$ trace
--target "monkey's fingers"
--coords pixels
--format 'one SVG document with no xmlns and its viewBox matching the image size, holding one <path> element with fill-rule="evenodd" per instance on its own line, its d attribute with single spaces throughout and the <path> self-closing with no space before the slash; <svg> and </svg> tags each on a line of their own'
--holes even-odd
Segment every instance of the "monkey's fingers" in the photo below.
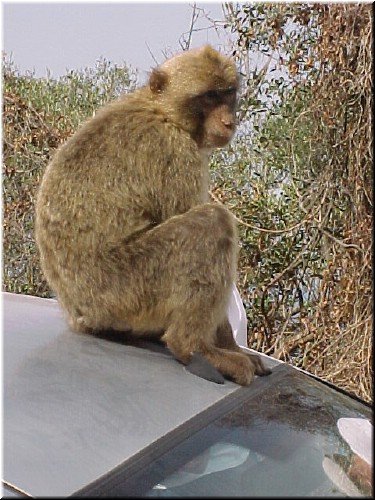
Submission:
<svg viewBox="0 0 375 500">
<path fill-rule="evenodd" d="M 247 355 L 251 360 L 254 366 L 255 370 L 255 374 L 259 376 L 263 376 L 268 375 L 272 373 L 272 370 L 265 366 L 261 356 L 254 354 L 247 354 Z"/>
</svg>

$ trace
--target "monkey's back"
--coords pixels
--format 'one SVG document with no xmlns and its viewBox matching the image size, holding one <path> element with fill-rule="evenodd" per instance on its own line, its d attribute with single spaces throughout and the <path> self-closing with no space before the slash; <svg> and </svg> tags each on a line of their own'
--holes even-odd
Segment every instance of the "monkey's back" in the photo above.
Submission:
<svg viewBox="0 0 375 500">
<path fill-rule="evenodd" d="M 141 89 L 103 108 L 83 125 L 55 154 L 44 174 L 38 195 L 36 209 L 36 237 L 41 257 L 42 266 L 49 282 L 58 292 L 62 279 L 66 283 L 86 274 L 93 277 L 104 249 L 108 248 L 162 222 L 171 216 L 178 214 L 203 201 L 202 182 L 205 175 L 198 148 L 188 134 L 171 123 L 158 105 L 151 103 L 145 89 Z M 187 191 L 181 185 L 180 178 L 186 178 Z"/>
</svg>

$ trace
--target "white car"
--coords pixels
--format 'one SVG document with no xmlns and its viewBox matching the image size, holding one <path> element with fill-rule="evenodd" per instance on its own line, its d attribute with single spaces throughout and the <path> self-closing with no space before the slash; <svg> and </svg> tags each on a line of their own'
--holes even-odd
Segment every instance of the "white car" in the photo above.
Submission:
<svg viewBox="0 0 375 500">
<path fill-rule="evenodd" d="M 121 336 L 95 336 L 71 333 L 56 300 L 3 293 L 4 326 L 3 451 L 3 497 L 66 497 L 71 496 L 110 497 L 206 497 L 370 496 L 372 491 L 372 409 L 369 405 L 295 368 L 265 356 L 266 365 L 273 370 L 268 377 L 257 377 L 249 387 L 242 387 L 228 380 L 220 384 L 198 377 L 177 361 L 162 344 L 143 341 L 131 341 Z"/>
</svg>

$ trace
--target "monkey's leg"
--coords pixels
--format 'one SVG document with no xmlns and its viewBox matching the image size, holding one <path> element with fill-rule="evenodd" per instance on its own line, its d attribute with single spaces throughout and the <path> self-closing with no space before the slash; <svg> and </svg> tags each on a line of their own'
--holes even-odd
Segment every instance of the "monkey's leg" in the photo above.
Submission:
<svg viewBox="0 0 375 500">
<path fill-rule="evenodd" d="M 255 367 L 249 357 L 241 353 L 226 349 L 218 348 L 211 342 L 210 327 L 207 323 L 202 326 L 202 322 L 190 317 L 188 321 L 180 322 L 176 321 L 168 328 L 162 339 L 178 360 L 185 364 L 189 364 L 192 354 L 196 352 L 201 353 L 223 376 L 228 376 L 241 385 L 249 385 L 253 379 L 255 371 Z"/>
<path fill-rule="evenodd" d="M 215 345 L 217 327 L 224 321 L 229 300 L 232 283 L 235 276 L 238 244 L 234 218 L 225 208 L 218 205 L 206 204 L 191 210 L 178 218 L 179 224 L 174 233 L 174 259 L 178 259 L 170 276 L 173 293 L 170 297 L 170 313 L 166 331 L 162 339 L 178 359 L 185 364 L 189 363 L 193 353 L 199 352 L 221 373 L 232 378 L 238 383 L 246 385 L 253 379 L 255 367 L 251 360 L 239 350 L 221 349 Z M 171 234 L 173 220 L 169 220 L 165 226 Z M 159 231 L 163 230 L 159 225 Z"/>
<path fill-rule="evenodd" d="M 159 330 L 165 330 L 163 340 L 180 361 L 188 363 L 193 352 L 200 352 L 223 374 L 242 384 L 250 383 L 254 375 L 255 367 L 250 358 L 242 353 L 215 347 L 217 328 L 224 320 L 236 271 L 238 244 L 234 218 L 223 206 L 207 203 L 196 207 L 183 214 L 174 217 L 148 231 L 103 250 L 97 261 L 101 263 L 102 267 L 91 270 L 97 272 L 102 284 L 94 293 L 81 294 L 75 305 L 80 312 L 80 320 L 83 326 L 94 330 L 111 329 L 117 330 L 132 329 L 135 334 Z"/>
<path fill-rule="evenodd" d="M 65 306 L 74 328 L 82 331 L 119 330 L 131 330 L 138 333 L 166 330 L 175 311 L 187 318 L 194 307 L 204 323 L 207 310 L 215 310 L 215 326 L 210 334 L 213 342 L 217 325 L 221 322 L 229 299 L 230 289 L 235 276 L 238 244 L 234 217 L 223 207 L 210 202 L 195 207 L 183 214 L 174 216 L 149 230 L 137 233 L 114 244 L 109 242 L 98 249 L 94 255 L 84 256 L 77 265 L 75 260 L 63 271 L 66 276 L 67 300 Z"/>
<path fill-rule="evenodd" d="M 260 376 L 267 375 L 271 373 L 270 369 L 264 366 L 263 362 L 261 357 L 255 354 L 249 353 L 244 353 L 235 341 L 230 323 L 227 317 L 219 326 L 216 333 L 216 346 L 222 348 L 228 349 L 237 352 L 241 352 L 248 356 L 251 360 L 254 365 L 255 369 L 255 374 Z"/>
</svg>

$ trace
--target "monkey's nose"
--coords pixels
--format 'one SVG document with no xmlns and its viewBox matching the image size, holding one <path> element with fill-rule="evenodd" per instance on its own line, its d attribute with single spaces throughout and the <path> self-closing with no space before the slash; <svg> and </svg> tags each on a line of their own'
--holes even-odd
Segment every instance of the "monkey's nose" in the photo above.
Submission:
<svg viewBox="0 0 375 500">
<path fill-rule="evenodd" d="M 235 125 L 235 122 L 233 118 L 231 117 L 227 117 L 229 118 L 222 118 L 222 120 L 221 120 L 224 126 L 230 130 L 234 130 L 233 129 Z"/>
</svg>

